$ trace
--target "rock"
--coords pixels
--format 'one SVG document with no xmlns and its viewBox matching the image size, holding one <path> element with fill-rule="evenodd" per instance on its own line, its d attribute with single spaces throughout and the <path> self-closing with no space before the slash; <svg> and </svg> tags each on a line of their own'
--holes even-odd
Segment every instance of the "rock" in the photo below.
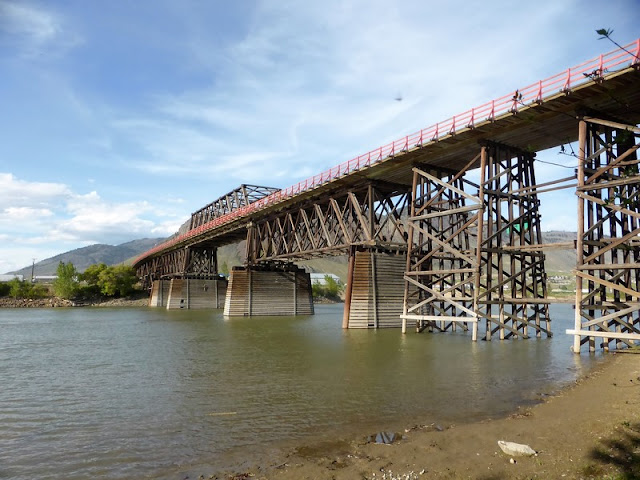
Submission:
<svg viewBox="0 0 640 480">
<path fill-rule="evenodd" d="M 504 453 L 508 455 L 515 456 L 531 456 L 536 455 L 536 451 L 531 448 L 530 446 L 501 440 L 497 442 L 499 446 Z"/>
<path fill-rule="evenodd" d="M 376 435 L 372 435 L 367 438 L 367 443 L 372 443 L 389 445 L 395 442 L 402 440 L 402 435 L 396 433 L 390 432 L 386 432 L 382 431 L 377 433 Z"/>
<path fill-rule="evenodd" d="M 515 464 L 517 463 L 515 459 L 514 458 L 510 458 L 510 462 L 511 464 Z"/>
</svg>

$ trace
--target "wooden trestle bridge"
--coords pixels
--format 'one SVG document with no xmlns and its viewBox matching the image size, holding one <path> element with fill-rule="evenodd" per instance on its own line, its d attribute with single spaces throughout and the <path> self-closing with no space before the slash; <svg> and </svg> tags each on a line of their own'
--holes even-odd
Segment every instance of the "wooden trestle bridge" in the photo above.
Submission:
<svg viewBox="0 0 640 480">
<path fill-rule="evenodd" d="M 194 213 L 189 224 L 172 238 L 137 258 L 134 264 L 141 279 L 152 288 L 151 304 L 169 308 L 224 307 L 226 315 L 312 314 L 309 276 L 292 262 L 317 256 L 347 254 L 349 263 L 343 327 L 368 328 L 415 325 L 418 331 L 469 330 L 472 338 L 551 336 L 544 257 L 539 209 L 542 194 L 562 188 L 574 189 L 577 199 L 576 279 L 575 318 L 573 351 L 578 352 L 584 343 L 594 351 L 597 339 L 603 347 L 632 345 L 640 341 L 640 182 L 637 151 L 640 144 L 640 38 L 634 42 L 357 157 L 285 189 L 243 185 Z M 577 141 L 575 175 L 538 185 L 535 179 L 536 152 Z M 216 248 L 246 238 L 246 265 L 233 268 L 228 285 L 217 275 Z"/>
</svg>

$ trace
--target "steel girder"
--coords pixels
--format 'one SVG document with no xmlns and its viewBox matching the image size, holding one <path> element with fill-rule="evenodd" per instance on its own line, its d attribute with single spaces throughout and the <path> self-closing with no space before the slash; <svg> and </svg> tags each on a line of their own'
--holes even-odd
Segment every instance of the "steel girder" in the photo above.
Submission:
<svg viewBox="0 0 640 480">
<path fill-rule="evenodd" d="M 200 278 L 211 278 L 218 275 L 217 268 L 217 248 L 209 246 L 192 246 L 168 252 L 140 265 L 137 271 L 138 277 L 142 279 L 145 286 L 149 286 L 153 280 L 163 278 L 177 277 Z"/>
<path fill-rule="evenodd" d="M 243 184 L 239 187 L 214 201 L 192 214 L 189 226 L 189 230 L 193 229 L 205 224 L 214 219 L 232 212 L 240 208 L 248 205 L 262 198 L 280 190 L 279 188 Z"/>
<path fill-rule="evenodd" d="M 369 183 L 360 187 L 309 202 L 275 214 L 249 225 L 247 240 L 247 259 L 249 264 L 266 261 L 304 259 L 316 256 L 346 253 L 351 246 L 365 246 L 396 250 L 406 249 L 406 230 L 401 217 L 408 207 L 409 193 L 408 187 L 395 186 L 391 189 L 388 185 Z"/>
</svg>

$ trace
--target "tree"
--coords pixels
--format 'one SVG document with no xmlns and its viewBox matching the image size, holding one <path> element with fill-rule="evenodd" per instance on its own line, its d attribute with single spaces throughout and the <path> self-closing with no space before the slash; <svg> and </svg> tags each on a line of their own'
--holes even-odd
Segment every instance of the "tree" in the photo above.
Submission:
<svg viewBox="0 0 640 480">
<path fill-rule="evenodd" d="M 110 296 L 124 296 L 128 295 L 134 291 L 137 281 L 137 277 L 133 267 L 124 265 L 107 267 L 100 272 L 98 276 L 98 284 L 103 295 Z"/>
<path fill-rule="evenodd" d="M 85 281 L 89 287 L 94 287 L 99 285 L 99 277 L 102 272 L 108 268 L 106 264 L 102 263 L 98 264 L 90 265 L 79 277 L 80 281 Z"/>
<path fill-rule="evenodd" d="M 59 297 L 66 299 L 69 299 L 74 297 L 78 291 L 79 284 L 78 281 L 78 274 L 74 265 L 70 262 L 68 263 L 60 262 L 56 270 L 57 277 L 53 283 L 54 294 Z"/>
<path fill-rule="evenodd" d="M 228 264 L 225 260 L 220 268 L 220 273 L 225 275 L 229 275 L 229 269 Z"/>
<path fill-rule="evenodd" d="M 340 300 L 340 295 L 344 289 L 344 285 L 338 280 L 335 280 L 331 275 L 325 275 L 324 280 L 324 284 L 316 283 L 312 284 L 312 293 L 313 297 L 324 297 L 336 301 Z"/>
<path fill-rule="evenodd" d="M 28 291 L 29 289 L 27 283 L 16 278 L 14 278 L 8 282 L 9 288 L 9 295 L 15 299 L 18 298 L 28 298 Z"/>
<path fill-rule="evenodd" d="M 339 296 L 343 289 L 343 286 L 341 282 L 337 281 L 330 275 L 325 275 L 326 297 L 334 299 L 339 299 Z"/>
</svg>

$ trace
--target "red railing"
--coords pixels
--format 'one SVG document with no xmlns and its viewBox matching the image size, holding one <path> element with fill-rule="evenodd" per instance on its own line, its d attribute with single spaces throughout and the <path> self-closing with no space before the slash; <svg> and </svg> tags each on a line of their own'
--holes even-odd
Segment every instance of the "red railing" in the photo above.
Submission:
<svg viewBox="0 0 640 480">
<path fill-rule="evenodd" d="M 494 120 L 502 115 L 517 113 L 519 109 L 543 102 L 545 97 L 561 93 L 567 93 L 577 86 L 603 78 L 605 73 L 633 65 L 640 65 L 640 38 L 634 42 L 559 73 L 553 76 L 486 103 L 419 131 L 335 166 L 330 169 L 270 195 L 173 238 L 153 248 L 136 258 L 134 264 L 149 256 L 223 225 L 311 189 L 396 155 L 437 141 L 442 138 L 473 127 L 477 124 Z"/>
</svg>

